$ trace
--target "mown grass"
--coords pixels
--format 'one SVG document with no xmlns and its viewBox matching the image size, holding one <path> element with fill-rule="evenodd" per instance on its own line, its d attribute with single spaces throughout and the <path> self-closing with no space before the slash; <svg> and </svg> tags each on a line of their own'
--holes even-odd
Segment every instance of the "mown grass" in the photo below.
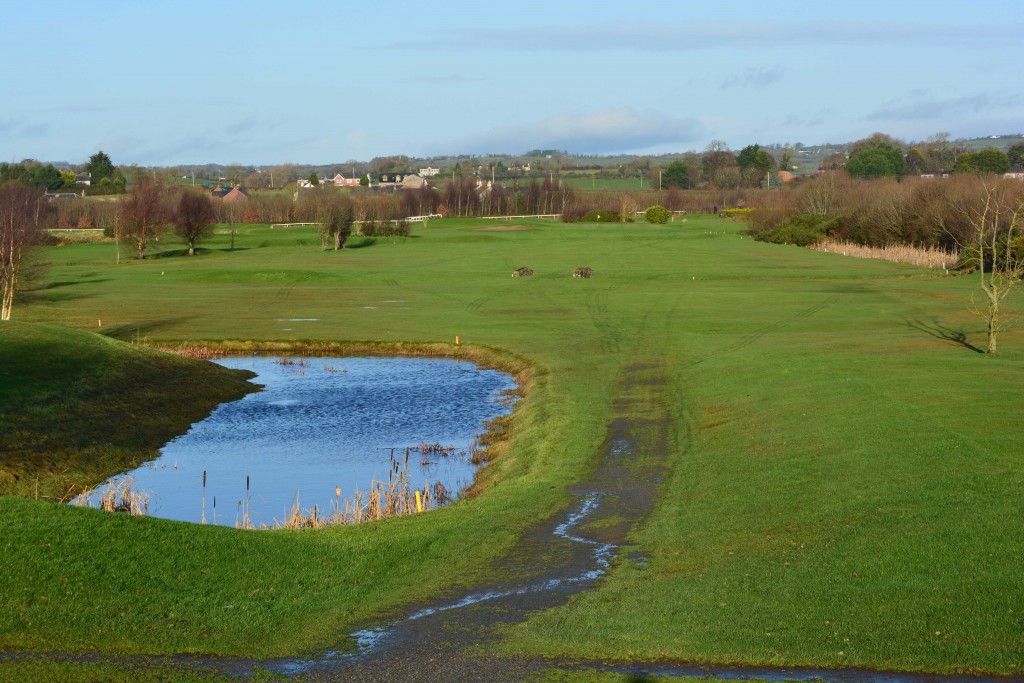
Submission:
<svg viewBox="0 0 1024 683">
<path fill-rule="evenodd" d="M 670 681 L 674 683 L 715 683 L 722 680 L 728 680 L 734 683 L 758 683 L 763 679 L 741 679 L 737 678 L 723 679 L 702 676 L 698 677 L 642 674 L 628 674 L 609 672 L 572 671 L 553 669 L 526 680 L 532 683 L 666 683 Z"/>
<path fill-rule="evenodd" d="M 509 631 L 511 651 L 579 657 L 642 658 L 1012 673 L 1024 658 L 1022 544 L 1019 380 L 1024 366 L 1024 336 L 1017 329 L 1003 335 L 1004 354 L 989 358 L 969 348 L 981 340 L 981 323 L 966 310 L 972 282 L 917 268 L 752 242 L 732 222 L 696 219 L 666 227 L 569 225 L 522 220 L 525 231 L 482 232 L 477 218 L 437 221 L 409 238 L 356 242 L 342 253 L 321 252 L 310 229 L 245 228 L 231 253 L 220 235 L 197 258 L 168 257 L 116 265 L 113 245 L 87 244 L 49 249 L 51 286 L 14 311 L 22 319 L 102 330 L 114 336 L 159 342 L 234 339 L 449 343 L 458 334 L 469 344 L 505 349 L 537 367 L 533 389 L 516 412 L 509 451 L 487 468 L 488 493 L 429 515 L 358 527 L 307 532 L 243 532 L 61 508 L 25 500 L 1 499 L 0 645 L 26 649 L 101 649 L 114 652 L 214 652 L 266 656 L 330 646 L 353 626 L 482 577 L 522 528 L 566 502 L 566 486 L 585 471 L 603 439 L 621 368 L 644 358 L 671 359 L 676 380 L 664 397 L 674 416 L 672 469 L 652 518 L 632 539 L 646 563 L 623 559 L 599 588 Z M 575 266 L 593 267 L 594 280 L 571 279 Z M 513 268 L 533 267 L 535 277 L 511 279 Z"/>
<path fill-rule="evenodd" d="M 194 670 L 188 672 L 177 666 L 156 664 L 143 666 L 135 666 L 106 663 L 36 660 L 0 662 L 0 683 L 24 683 L 28 681 L 59 681 L 63 683 L 93 683 L 111 681 L 132 681 L 136 683 L 224 683 L 237 679 L 221 676 L 212 671 Z M 250 680 L 279 680 L 257 672 Z"/>
</svg>

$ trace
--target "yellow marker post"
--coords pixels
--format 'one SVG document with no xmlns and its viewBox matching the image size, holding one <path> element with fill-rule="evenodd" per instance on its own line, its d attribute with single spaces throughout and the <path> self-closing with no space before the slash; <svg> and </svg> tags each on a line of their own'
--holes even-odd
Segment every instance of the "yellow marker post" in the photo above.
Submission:
<svg viewBox="0 0 1024 683">
<path fill-rule="evenodd" d="M 459 335 L 456 335 L 455 339 L 455 343 L 457 346 L 461 345 L 461 339 Z"/>
<path fill-rule="evenodd" d="M 422 513 L 423 509 L 422 504 L 421 494 L 419 490 L 416 490 L 415 493 L 416 504 L 416 508 L 418 513 Z"/>
</svg>

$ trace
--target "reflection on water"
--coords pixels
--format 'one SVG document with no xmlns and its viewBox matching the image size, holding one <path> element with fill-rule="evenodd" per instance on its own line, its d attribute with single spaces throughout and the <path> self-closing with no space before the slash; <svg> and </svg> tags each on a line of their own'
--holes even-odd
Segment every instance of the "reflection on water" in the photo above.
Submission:
<svg viewBox="0 0 1024 683">
<path fill-rule="evenodd" d="M 475 467 L 462 452 L 469 451 L 485 420 L 510 411 L 500 400 L 502 392 L 515 387 L 509 375 L 455 360 L 392 358 L 333 358 L 283 359 L 255 357 L 222 359 L 216 362 L 228 367 L 253 370 L 264 390 L 218 408 L 205 420 L 195 424 L 187 434 L 165 445 L 161 457 L 121 476 L 136 478 L 139 489 L 150 492 L 149 515 L 199 523 L 204 511 L 203 475 L 206 471 L 205 519 L 232 526 L 240 516 L 249 477 L 248 510 L 255 526 L 285 519 L 298 494 L 301 507 L 330 510 L 338 486 L 342 498 L 369 488 L 373 479 L 388 480 L 392 457 L 402 463 L 407 450 L 425 443 L 456 447 L 449 456 L 413 450 L 409 457 L 410 485 L 421 488 L 440 480 L 449 491 L 457 491 L 471 483 Z"/>
</svg>

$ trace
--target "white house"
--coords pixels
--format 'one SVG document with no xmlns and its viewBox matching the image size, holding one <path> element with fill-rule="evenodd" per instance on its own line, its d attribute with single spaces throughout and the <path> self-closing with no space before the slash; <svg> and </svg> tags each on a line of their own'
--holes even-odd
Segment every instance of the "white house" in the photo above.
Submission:
<svg viewBox="0 0 1024 683">
<path fill-rule="evenodd" d="M 428 167 L 419 169 L 419 176 L 426 178 L 438 175 L 440 173 L 440 169 L 429 166 Z"/>
</svg>

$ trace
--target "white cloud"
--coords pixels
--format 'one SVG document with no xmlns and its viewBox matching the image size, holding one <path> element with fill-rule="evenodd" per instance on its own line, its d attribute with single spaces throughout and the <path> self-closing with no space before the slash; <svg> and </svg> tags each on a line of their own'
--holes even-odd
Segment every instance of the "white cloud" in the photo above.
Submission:
<svg viewBox="0 0 1024 683">
<path fill-rule="evenodd" d="M 968 113 L 975 114 L 1017 106 L 1021 101 L 1020 94 L 1004 94 L 979 93 L 974 95 L 943 99 L 920 99 L 903 104 L 891 103 L 866 116 L 864 120 L 875 121 L 926 120 L 942 118 L 957 114 Z"/>
<path fill-rule="evenodd" d="M 752 87 L 764 87 L 778 82 L 783 78 L 784 70 L 782 67 L 776 66 L 768 68 L 748 68 L 738 74 L 734 74 L 726 77 L 722 83 L 722 89 Z"/>
<path fill-rule="evenodd" d="M 606 108 L 587 113 L 562 113 L 534 122 L 503 127 L 446 144 L 444 149 L 450 151 L 457 149 L 475 153 L 498 152 L 518 153 L 532 149 L 564 149 L 575 153 L 590 154 L 622 153 L 656 146 L 681 148 L 699 139 L 703 133 L 703 126 L 693 118 L 675 118 L 656 111 L 639 112 L 629 108 Z"/>
</svg>

